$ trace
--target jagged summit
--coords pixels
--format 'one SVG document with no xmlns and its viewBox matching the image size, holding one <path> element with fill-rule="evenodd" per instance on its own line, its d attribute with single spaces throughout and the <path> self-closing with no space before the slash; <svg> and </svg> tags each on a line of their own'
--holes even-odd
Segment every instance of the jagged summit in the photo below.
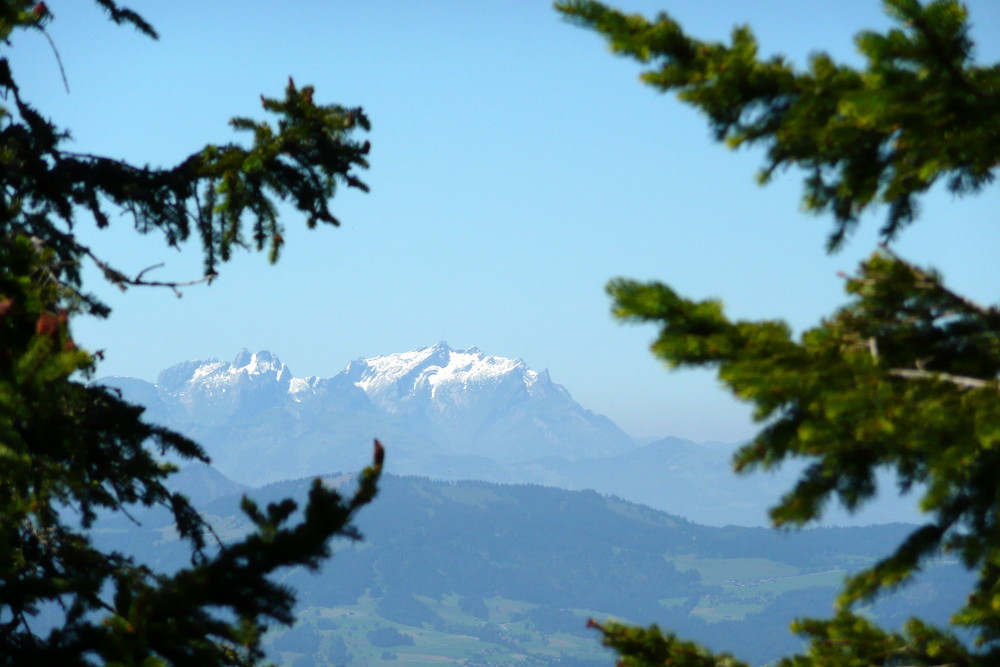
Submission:
<svg viewBox="0 0 1000 667">
<path fill-rule="evenodd" d="M 168 391 L 181 391 L 194 385 L 229 385 L 238 383 L 240 379 L 263 375 L 272 376 L 277 381 L 287 384 L 293 376 L 290 370 L 276 355 L 268 351 L 251 352 L 243 347 L 230 364 L 218 359 L 196 360 L 179 363 L 161 372 L 157 379 L 156 386 Z"/>
<path fill-rule="evenodd" d="M 241 369 L 245 369 L 252 374 L 273 370 L 290 372 L 280 360 L 277 355 L 265 350 L 260 351 L 256 353 L 252 353 L 246 348 L 242 348 L 230 365 L 230 370 L 238 372 Z"/>
<path fill-rule="evenodd" d="M 511 385 L 512 391 L 517 385 L 529 394 L 535 394 L 540 384 L 552 385 L 547 372 L 539 373 L 528 368 L 523 360 L 486 355 L 476 347 L 455 351 L 443 341 L 435 345 L 401 353 L 362 359 L 350 363 L 345 372 L 374 402 L 391 411 L 398 409 L 400 400 L 412 401 L 422 397 L 427 400 L 470 403 L 469 396 L 457 396 L 475 391 L 492 395 L 500 385 Z"/>
</svg>

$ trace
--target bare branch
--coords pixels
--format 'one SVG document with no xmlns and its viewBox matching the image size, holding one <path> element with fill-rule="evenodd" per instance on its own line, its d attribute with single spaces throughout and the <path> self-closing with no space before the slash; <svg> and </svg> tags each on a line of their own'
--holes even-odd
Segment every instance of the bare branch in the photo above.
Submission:
<svg viewBox="0 0 1000 667">
<path fill-rule="evenodd" d="M 42 27 L 40 30 L 49 43 L 54 53 L 60 72 L 65 89 L 68 95 L 70 92 L 68 81 L 62 61 L 58 50 L 54 42 L 48 33 Z"/>
<path fill-rule="evenodd" d="M 161 262 L 148 267 L 144 269 L 137 274 L 135 279 L 141 281 L 146 273 L 150 271 L 158 268 L 162 268 L 165 264 Z"/>
<path fill-rule="evenodd" d="M 99 258 L 88 248 L 81 245 L 80 250 L 91 259 L 103 273 L 106 279 L 123 291 L 130 287 L 165 287 L 171 289 L 179 298 L 183 295 L 180 288 L 191 286 L 203 283 L 210 284 L 217 274 L 212 271 L 200 278 L 186 281 L 154 281 L 146 280 L 142 277 L 148 272 L 165 265 L 160 263 L 148 267 L 139 272 L 135 277 L 131 277 L 121 272 Z"/>
<path fill-rule="evenodd" d="M 984 388 L 995 382 L 995 380 L 987 380 L 919 369 L 891 369 L 887 372 L 892 376 L 907 379 L 921 380 L 921 379 L 942 381 L 951 383 L 964 388 L 971 389 Z"/>
</svg>

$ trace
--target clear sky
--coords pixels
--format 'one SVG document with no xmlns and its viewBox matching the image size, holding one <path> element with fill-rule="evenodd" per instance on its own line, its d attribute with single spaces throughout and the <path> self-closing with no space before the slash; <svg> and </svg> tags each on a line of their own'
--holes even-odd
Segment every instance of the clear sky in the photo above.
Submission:
<svg viewBox="0 0 1000 667">
<path fill-rule="evenodd" d="M 748 409 L 727 396 L 708 372 L 667 373 L 648 352 L 653 327 L 621 326 L 612 320 L 603 286 L 613 276 L 663 280 L 693 298 L 720 297 L 733 317 L 784 318 L 801 331 L 843 302 L 839 271 L 851 271 L 875 246 L 881 211 L 836 256 L 823 253 L 830 220 L 801 214 L 799 207 L 801 174 L 790 172 L 762 190 L 752 181 L 761 154 L 730 151 L 712 141 L 704 119 L 678 102 L 638 83 L 639 65 L 610 55 L 599 36 L 564 22 L 548 3 L 524 0 L 229 2 L 131 2 L 162 34 L 158 43 L 107 21 L 94 2 L 46 0 L 56 19 L 48 30 L 62 57 L 71 90 L 67 95 L 52 50 L 41 34 L 19 36 L 10 51 L 14 73 L 29 101 L 74 135 L 72 148 L 159 166 L 175 163 L 207 142 L 230 142 L 229 116 L 260 114 L 258 95 L 280 96 L 288 76 L 316 87 L 317 101 L 363 106 L 373 122 L 369 195 L 343 191 L 332 205 L 344 226 L 309 232 L 290 208 L 284 217 L 288 244 L 279 265 L 269 267 L 263 255 L 241 253 L 211 287 L 189 288 L 180 300 L 165 290 L 114 291 L 91 272 L 89 285 L 115 309 L 109 321 L 76 322 L 75 333 L 85 346 L 107 353 L 98 373 L 154 379 L 158 371 L 181 360 L 233 356 L 242 347 L 276 352 L 297 376 L 335 374 L 351 359 L 408 350 L 445 340 L 454 348 L 477 346 L 487 353 L 521 358 L 568 388 L 581 405 L 609 416 L 632 435 L 737 441 L 753 435 Z M 723 40 L 736 23 L 753 25 L 764 55 L 781 52 L 800 63 L 817 48 L 857 64 L 851 37 L 859 30 L 888 23 L 875 0 L 681 0 L 673 2 L 626 2 L 619 6 L 649 14 L 665 8 L 697 36 Z M 980 302 L 997 302 L 997 219 L 1000 201 L 996 186 L 982 196 L 956 201 L 944 192 L 925 200 L 923 216 L 895 248 L 908 258 L 941 269 L 949 283 Z M 96 250 L 132 272 L 165 260 L 154 278 L 184 280 L 200 275 L 201 259 L 196 240 L 177 254 L 155 236 L 139 238 L 124 219 L 110 230 L 85 234 Z M 970 5 L 980 61 L 1000 61 L 1000 2 L 975 0 Z"/>
</svg>

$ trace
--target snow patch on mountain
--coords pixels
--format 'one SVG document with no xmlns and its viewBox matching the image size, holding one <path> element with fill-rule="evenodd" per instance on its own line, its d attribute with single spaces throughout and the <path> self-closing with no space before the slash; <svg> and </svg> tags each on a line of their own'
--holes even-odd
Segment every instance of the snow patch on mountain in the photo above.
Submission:
<svg viewBox="0 0 1000 667">
<path fill-rule="evenodd" d="M 308 378 L 298 378 L 292 377 L 289 382 L 289 393 L 295 402 L 301 402 L 303 396 L 314 392 L 318 378 L 314 377 Z"/>
<path fill-rule="evenodd" d="M 541 394 L 540 385 L 551 384 L 547 371 L 541 374 L 528 368 L 523 360 L 486 355 L 476 347 L 463 350 L 453 350 L 443 341 L 433 346 L 407 352 L 357 360 L 348 365 L 344 372 L 365 392 L 374 403 L 390 413 L 399 412 L 415 402 L 429 403 L 469 404 L 485 394 L 493 398 L 498 385 L 514 383 L 526 389 L 528 395 Z"/>
<path fill-rule="evenodd" d="M 160 373 L 156 385 L 169 393 L 182 392 L 193 388 L 204 389 L 211 387 L 223 388 L 239 384 L 243 380 L 264 376 L 284 384 L 290 382 L 293 376 L 290 370 L 276 355 L 267 351 L 251 353 L 245 348 L 239 352 L 234 360 L 229 363 L 216 359 L 190 361 L 177 364 Z"/>
</svg>

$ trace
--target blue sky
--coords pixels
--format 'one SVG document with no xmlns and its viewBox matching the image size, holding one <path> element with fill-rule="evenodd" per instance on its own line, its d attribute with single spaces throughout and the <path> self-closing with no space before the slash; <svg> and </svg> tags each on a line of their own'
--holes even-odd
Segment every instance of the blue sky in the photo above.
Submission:
<svg viewBox="0 0 1000 667">
<path fill-rule="evenodd" d="M 727 396 L 709 372 L 667 373 L 647 351 L 653 327 L 621 326 L 612 320 L 603 286 L 613 276 L 663 280 L 692 298 L 720 297 L 736 318 L 783 318 L 801 331 L 843 302 L 839 271 L 851 271 L 875 246 L 879 211 L 836 256 L 822 250 L 831 221 L 799 212 L 800 175 L 791 171 L 763 190 L 752 181 L 761 156 L 753 151 L 732 152 L 712 142 L 704 120 L 679 102 L 637 83 L 638 65 L 610 55 L 600 37 L 562 21 L 547 2 L 476 1 L 408 2 L 132 2 L 161 33 L 158 43 L 107 22 L 94 3 L 51 0 L 51 35 L 61 55 L 72 92 L 67 95 L 51 48 L 41 35 L 19 35 L 10 51 L 14 73 L 29 100 L 75 137 L 71 148 L 165 167 L 210 142 L 229 142 L 228 117 L 259 114 L 258 95 L 280 96 L 288 76 L 316 87 L 317 101 L 363 106 L 373 122 L 369 195 L 343 191 L 332 204 L 344 226 L 309 232 L 291 209 L 284 217 L 288 243 L 279 265 L 269 267 L 264 256 L 242 252 L 211 287 L 189 288 L 180 300 L 163 290 L 115 291 L 90 272 L 90 286 L 115 309 L 109 321 L 77 321 L 74 332 L 87 348 L 106 350 L 99 374 L 154 378 L 159 370 L 184 359 L 234 356 L 241 347 L 275 351 L 296 375 L 333 375 L 353 358 L 403 351 L 444 340 L 457 349 L 475 345 L 488 353 L 522 358 L 535 369 L 547 368 L 584 406 L 607 415 L 632 434 L 738 442 L 754 433 L 747 408 Z M 629 2 L 620 6 L 649 14 L 665 8 L 697 36 L 723 40 L 736 23 L 753 25 L 764 54 L 781 52 L 801 63 L 816 48 L 856 64 L 851 37 L 859 30 L 888 24 L 876 1 L 686 0 L 674 2 Z M 962 201 L 940 192 L 925 200 L 923 217 L 895 246 L 905 257 L 941 269 L 949 283 L 978 301 L 994 303 L 999 276 L 995 222 L 1000 201 L 996 190 Z M 159 237 L 138 237 L 125 219 L 105 232 L 80 231 L 98 252 L 132 272 L 166 261 L 154 277 L 180 280 L 198 277 L 202 260 L 195 240 L 181 253 L 167 250 Z M 1000 61 L 1000 2 L 969 2 L 981 62 Z"/>
</svg>

